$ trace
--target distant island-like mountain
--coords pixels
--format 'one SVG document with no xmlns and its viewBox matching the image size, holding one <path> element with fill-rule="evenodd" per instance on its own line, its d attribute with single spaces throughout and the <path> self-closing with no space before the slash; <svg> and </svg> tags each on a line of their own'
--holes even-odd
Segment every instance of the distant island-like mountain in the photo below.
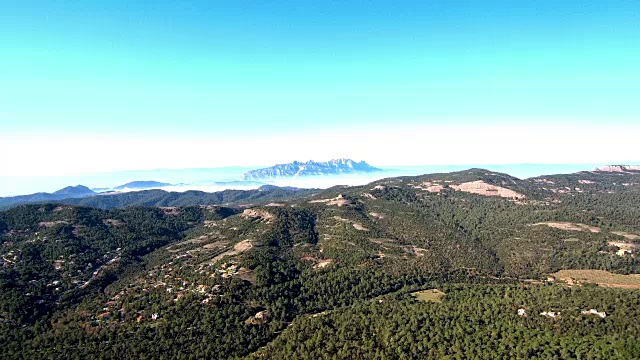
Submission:
<svg viewBox="0 0 640 360">
<path fill-rule="evenodd" d="M 173 184 L 159 182 L 155 181 L 133 181 L 113 188 L 113 190 L 134 189 L 149 189 L 153 188 L 170 186 Z"/>
<path fill-rule="evenodd" d="M 68 186 L 51 194 L 54 196 L 66 198 L 70 198 L 90 196 L 95 194 L 95 192 L 85 186 L 81 185 L 75 186 Z"/>
<path fill-rule="evenodd" d="M 41 192 L 32 194 L 9 197 L 4 197 L 0 198 L 0 209 L 22 204 L 55 201 L 66 199 L 81 198 L 92 196 L 97 193 L 82 185 L 78 185 L 76 186 L 68 186 L 52 193 Z"/>
<path fill-rule="evenodd" d="M 271 167 L 254 170 L 248 172 L 243 175 L 243 180 L 260 180 L 293 177 L 327 175 L 352 174 L 377 172 L 382 170 L 372 166 L 364 161 L 356 162 L 350 159 L 336 159 L 323 162 L 310 161 L 304 162 L 295 161 L 287 164 L 279 164 Z"/>
</svg>

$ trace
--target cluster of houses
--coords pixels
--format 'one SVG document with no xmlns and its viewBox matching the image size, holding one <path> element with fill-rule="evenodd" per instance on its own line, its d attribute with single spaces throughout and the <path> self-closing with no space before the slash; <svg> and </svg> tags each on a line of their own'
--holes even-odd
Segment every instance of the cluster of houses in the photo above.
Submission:
<svg viewBox="0 0 640 360">
<path fill-rule="evenodd" d="M 159 269 L 152 270 L 147 273 L 147 277 L 154 280 L 146 281 L 146 286 L 142 285 L 141 292 L 148 293 L 151 288 L 162 288 L 168 293 L 175 294 L 173 301 L 175 302 L 184 297 L 187 291 L 204 297 L 201 302 L 203 305 L 209 303 L 213 297 L 220 296 L 222 286 L 217 284 L 212 287 L 202 284 L 192 283 L 180 277 L 176 277 L 174 273 L 178 265 L 172 261 L 161 265 Z M 130 291 L 135 291 L 135 286 L 122 291 L 114 296 L 112 301 L 107 302 L 107 307 L 102 310 L 105 312 L 97 316 L 98 323 L 108 320 L 110 316 L 110 308 L 116 304 L 115 300 L 117 300 Z M 220 269 L 214 270 L 211 276 L 229 277 L 238 273 L 238 269 L 237 265 L 224 263 Z M 136 319 L 137 323 L 144 321 L 144 317 L 140 314 Z M 160 316 L 156 313 L 151 315 L 151 320 L 157 320 Z"/>
<path fill-rule="evenodd" d="M 157 313 L 155 313 L 151 315 L 151 320 L 155 321 L 156 320 L 159 318 L 159 314 Z M 139 324 L 140 323 L 143 321 L 144 317 L 141 315 L 139 315 L 136 320 Z"/>
<path fill-rule="evenodd" d="M 620 256 L 624 256 L 633 254 L 633 250 L 632 249 L 624 248 L 620 248 L 616 251 L 616 255 Z"/>
<path fill-rule="evenodd" d="M 221 268 L 217 270 L 221 275 L 223 278 L 227 278 L 232 276 L 238 273 L 238 269 L 237 265 L 233 264 L 229 265 L 226 263 L 221 264 Z"/>
<path fill-rule="evenodd" d="M 604 311 L 600 312 L 595 309 L 592 309 L 588 310 L 582 310 L 581 313 L 583 315 L 595 315 L 601 317 L 599 318 L 604 318 L 608 315 Z M 560 316 L 560 312 L 548 311 L 542 311 L 539 315 L 552 318 L 556 318 Z M 521 308 L 517 310 L 517 314 L 520 316 L 527 316 L 526 310 L 523 308 Z"/>
<path fill-rule="evenodd" d="M 2 255 L 3 265 L 5 267 L 7 267 L 15 265 L 18 260 L 18 254 L 22 251 L 18 249 L 17 250 L 13 250 L 8 252 L 8 253 Z"/>
<path fill-rule="evenodd" d="M 560 316 L 560 312 L 546 311 L 544 311 L 539 314 L 542 316 L 547 316 L 545 317 L 555 318 Z"/>
<path fill-rule="evenodd" d="M 197 294 L 200 298 L 200 303 L 204 305 L 212 302 L 213 298 L 224 296 L 222 289 L 222 285 L 218 284 L 210 286 L 187 280 L 176 275 L 178 271 L 190 265 L 183 260 L 179 259 L 180 255 L 173 255 L 171 261 L 162 264 L 158 267 L 147 272 L 144 280 L 134 286 L 130 286 L 113 296 L 112 301 L 108 302 L 102 312 L 93 318 L 99 323 L 107 321 L 111 318 L 112 310 L 116 305 L 117 300 L 129 293 L 140 291 L 144 294 L 157 289 L 170 295 L 175 303 L 190 293 Z M 232 262 L 227 262 L 220 265 L 211 263 L 204 263 L 198 264 L 195 270 L 199 274 L 204 277 L 217 277 L 228 278 L 237 275 L 245 270 Z M 252 318 L 255 323 L 261 323 L 266 322 L 268 315 L 266 311 L 258 314 Z M 134 319 L 138 322 L 142 322 L 149 319 L 149 315 L 143 315 L 144 310 L 140 310 Z M 160 316 L 156 313 L 151 315 L 151 320 L 158 320 Z"/>
</svg>

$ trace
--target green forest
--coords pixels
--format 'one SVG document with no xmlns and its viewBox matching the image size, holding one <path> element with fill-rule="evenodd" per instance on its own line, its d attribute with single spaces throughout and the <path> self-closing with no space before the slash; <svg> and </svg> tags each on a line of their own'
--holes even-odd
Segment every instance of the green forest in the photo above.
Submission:
<svg viewBox="0 0 640 360">
<path fill-rule="evenodd" d="M 271 189 L 266 193 L 186 194 L 180 198 L 151 191 L 39 204 L 20 205 L 0 213 L 0 344 L 0 359 L 103 359 L 126 358 L 153 359 L 415 359 L 640 359 L 640 265 L 634 249 L 640 245 L 640 174 L 583 173 L 547 176 L 523 180 L 479 168 L 460 172 L 385 179 L 363 186 L 298 191 Z M 575 271 L 572 278 L 563 276 L 562 269 Z M 425 289 L 438 296 L 418 296 Z"/>
</svg>

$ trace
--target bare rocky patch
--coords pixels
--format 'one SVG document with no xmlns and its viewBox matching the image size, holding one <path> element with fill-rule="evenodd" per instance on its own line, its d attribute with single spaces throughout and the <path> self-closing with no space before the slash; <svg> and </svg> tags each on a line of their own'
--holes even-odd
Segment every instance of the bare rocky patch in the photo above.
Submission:
<svg viewBox="0 0 640 360">
<path fill-rule="evenodd" d="M 551 275 L 565 282 L 569 285 L 578 285 L 583 282 L 586 283 L 595 283 L 601 286 L 635 289 L 640 289 L 640 274 L 623 275 L 617 274 L 602 270 L 562 270 Z"/>
<path fill-rule="evenodd" d="M 320 261 L 315 265 L 313 267 L 314 269 L 323 268 L 324 268 L 332 264 L 333 263 L 333 259 L 326 259 Z"/>
<path fill-rule="evenodd" d="M 223 248 L 229 245 L 229 241 L 225 240 L 221 240 L 212 243 L 206 244 L 202 246 L 202 249 L 207 250 L 213 250 Z"/>
<path fill-rule="evenodd" d="M 450 187 L 456 190 L 480 195 L 487 196 L 497 196 L 507 198 L 515 199 L 519 199 L 526 198 L 526 196 L 510 189 L 505 188 L 485 183 L 485 182 L 480 180 L 471 182 L 463 183 L 459 185 L 450 185 Z"/>
<path fill-rule="evenodd" d="M 353 227 L 357 230 L 362 231 L 369 231 L 369 229 L 365 227 L 358 223 L 353 223 Z"/>
<path fill-rule="evenodd" d="M 414 185 L 413 188 L 425 191 L 432 193 L 437 193 L 443 190 L 444 188 L 445 187 L 440 184 L 434 183 L 427 181 L 426 181 L 421 184 L 417 185 Z"/>
<path fill-rule="evenodd" d="M 373 195 L 369 193 L 366 192 L 362 194 L 363 197 L 371 200 L 376 200 L 377 198 Z"/>
<path fill-rule="evenodd" d="M 275 218 L 275 215 L 265 210 L 257 209 L 245 209 L 242 214 L 241 216 L 244 218 L 249 219 L 255 219 L 267 221 L 267 222 Z"/>
<path fill-rule="evenodd" d="M 353 201 L 346 198 L 343 194 L 339 194 L 336 198 L 325 199 L 313 200 L 309 201 L 309 203 L 324 203 L 328 206 L 336 206 L 341 207 L 339 206 L 349 205 L 354 203 Z"/>
<path fill-rule="evenodd" d="M 224 252 L 224 253 L 217 255 L 208 262 L 212 264 L 220 260 L 226 256 L 232 256 L 240 254 L 245 252 L 251 249 L 254 245 L 252 241 L 248 239 L 239 242 L 235 244 L 233 248 Z"/>
<path fill-rule="evenodd" d="M 571 231 L 589 231 L 594 233 L 598 233 L 602 230 L 598 227 L 588 225 L 579 223 L 563 222 L 541 222 L 539 223 L 531 224 L 531 226 L 538 226 L 545 225 L 554 228 L 562 230 Z"/>
<path fill-rule="evenodd" d="M 284 203 L 270 203 L 264 206 L 271 207 L 284 207 L 288 205 Z"/>
<path fill-rule="evenodd" d="M 403 246 L 403 250 L 409 254 L 409 255 L 418 256 L 418 257 L 423 256 L 427 251 L 426 249 L 417 247 L 412 245 L 408 245 L 410 246 Z"/>
</svg>

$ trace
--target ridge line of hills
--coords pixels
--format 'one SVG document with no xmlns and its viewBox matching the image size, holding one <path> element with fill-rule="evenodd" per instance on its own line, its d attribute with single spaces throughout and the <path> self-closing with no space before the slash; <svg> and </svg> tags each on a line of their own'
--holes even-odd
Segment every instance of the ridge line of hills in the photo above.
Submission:
<svg viewBox="0 0 640 360">
<path fill-rule="evenodd" d="M 166 186 L 171 184 L 152 181 L 133 181 L 113 189 L 130 189 L 141 188 L 141 190 L 123 193 L 115 192 L 97 193 L 86 187 L 81 185 L 66 187 L 53 193 L 38 193 L 34 194 L 0 198 L 0 209 L 6 209 L 11 207 L 29 203 L 56 202 L 102 208 L 124 207 L 133 205 L 154 206 L 169 206 L 204 205 L 230 203 L 241 201 L 247 203 L 254 201 L 278 199 L 291 195 L 292 191 L 304 190 L 297 195 L 301 196 L 314 192 L 314 189 L 300 189 L 289 187 L 280 187 L 272 185 L 264 185 L 254 190 L 226 190 L 215 192 L 207 192 L 192 190 L 181 192 L 170 192 L 159 189 L 145 189 L 150 186 Z M 495 182 L 490 176 L 508 177 L 511 186 L 519 182 L 521 187 L 529 188 L 536 187 L 536 191 L 549 191 L 548 187 L 540 186 L 541 180 L 546 177 L 563 178 L 569 179 L 581 176 L 583 182 L 595 182 L 599 179 L 613 183 L 621 180 L 620 176 L 640 174 L 640 167 L 624 165 L 608 165 L 601 169 L 597 168 L 593 171 L 586 171 L 570 174 L 563 174 L 540 176 L 524 179 L 519 179 L 510 175 L 477 168 L 450 173 L 418 175 L 414 177 L 436 177 L 443 178 L 448 176 L 460 183 L 466 178 L 464 174 L 475 173 L 484 175 L 490 183 Z M 585 185 L 574 181 L 573 187 Z M 483 176 L 476 176 L 474 180 L 482 180 Z M 557 189 L 562 192 L 569 189 Z"/>
<path fill-rule="evenodd" d="M 18 206 L 0 213 L 0 358 L 122 358 L 229 358 L 251 360 L 266 358 L 397 358 L 402 353 L 408 358 L 639 358 L 640 305 L 640 171 L 584 172 L 539 176 L 522 180 L 507 174 L 476 168 L 456 172 L 385 178 L 360 186 L 336 186 L 326 189 L 286 189 L 270 186 L 248 191 L 198 192 L 175 193 L 151 190 Z"/>
<path fill-rule="evenodd" d="M 278 164 L 274 166 L 254 170 L 247 172 L 243 175 L 242 180 L 257 180 L 274 179 L 290 177 L 300 177 L 324 175 L 370 173 L 383 171 L 381 169 L 374 167 L 363 161 L 357 162 L 350 159 L 341 158 L 323 162 L 318 162 L 311 160 L 304 162 L 295 161 L 285 164 Z"/>
<path fill-rule="evenodd" d="M 262 180 L 269 180 L 300 177 L 307 177 L 325 175 L 334 175 L 357 174 L 376 172 L 381 170 L 371 166 L 364 161 L 356 162 L 350 159 L 336 159 L 324 162 L 309 161 L 305 162 L 296 161 L 286 164 L 280 164 L 267 168 L 253 170 L 245 173 L 240 181 L 219 181 L 214 183 L 222 186 L 231 184 L 266 185 Z M 99 194 L 123 191 L 133 191 L 146 190 L 166 187 L 174 185 L 168 182 L 148 181 L 133 181 L 111 188 L 100 188 L 90 189 L 82 185 L 70 186 L 53 193 L 40 192 L 32 194 L 4 197 L 0 197 L 0 209 L 27 203 L 33 203 L 45 201 L 56 201 L 74 198 L 83 198 Z"/>
</svg>

